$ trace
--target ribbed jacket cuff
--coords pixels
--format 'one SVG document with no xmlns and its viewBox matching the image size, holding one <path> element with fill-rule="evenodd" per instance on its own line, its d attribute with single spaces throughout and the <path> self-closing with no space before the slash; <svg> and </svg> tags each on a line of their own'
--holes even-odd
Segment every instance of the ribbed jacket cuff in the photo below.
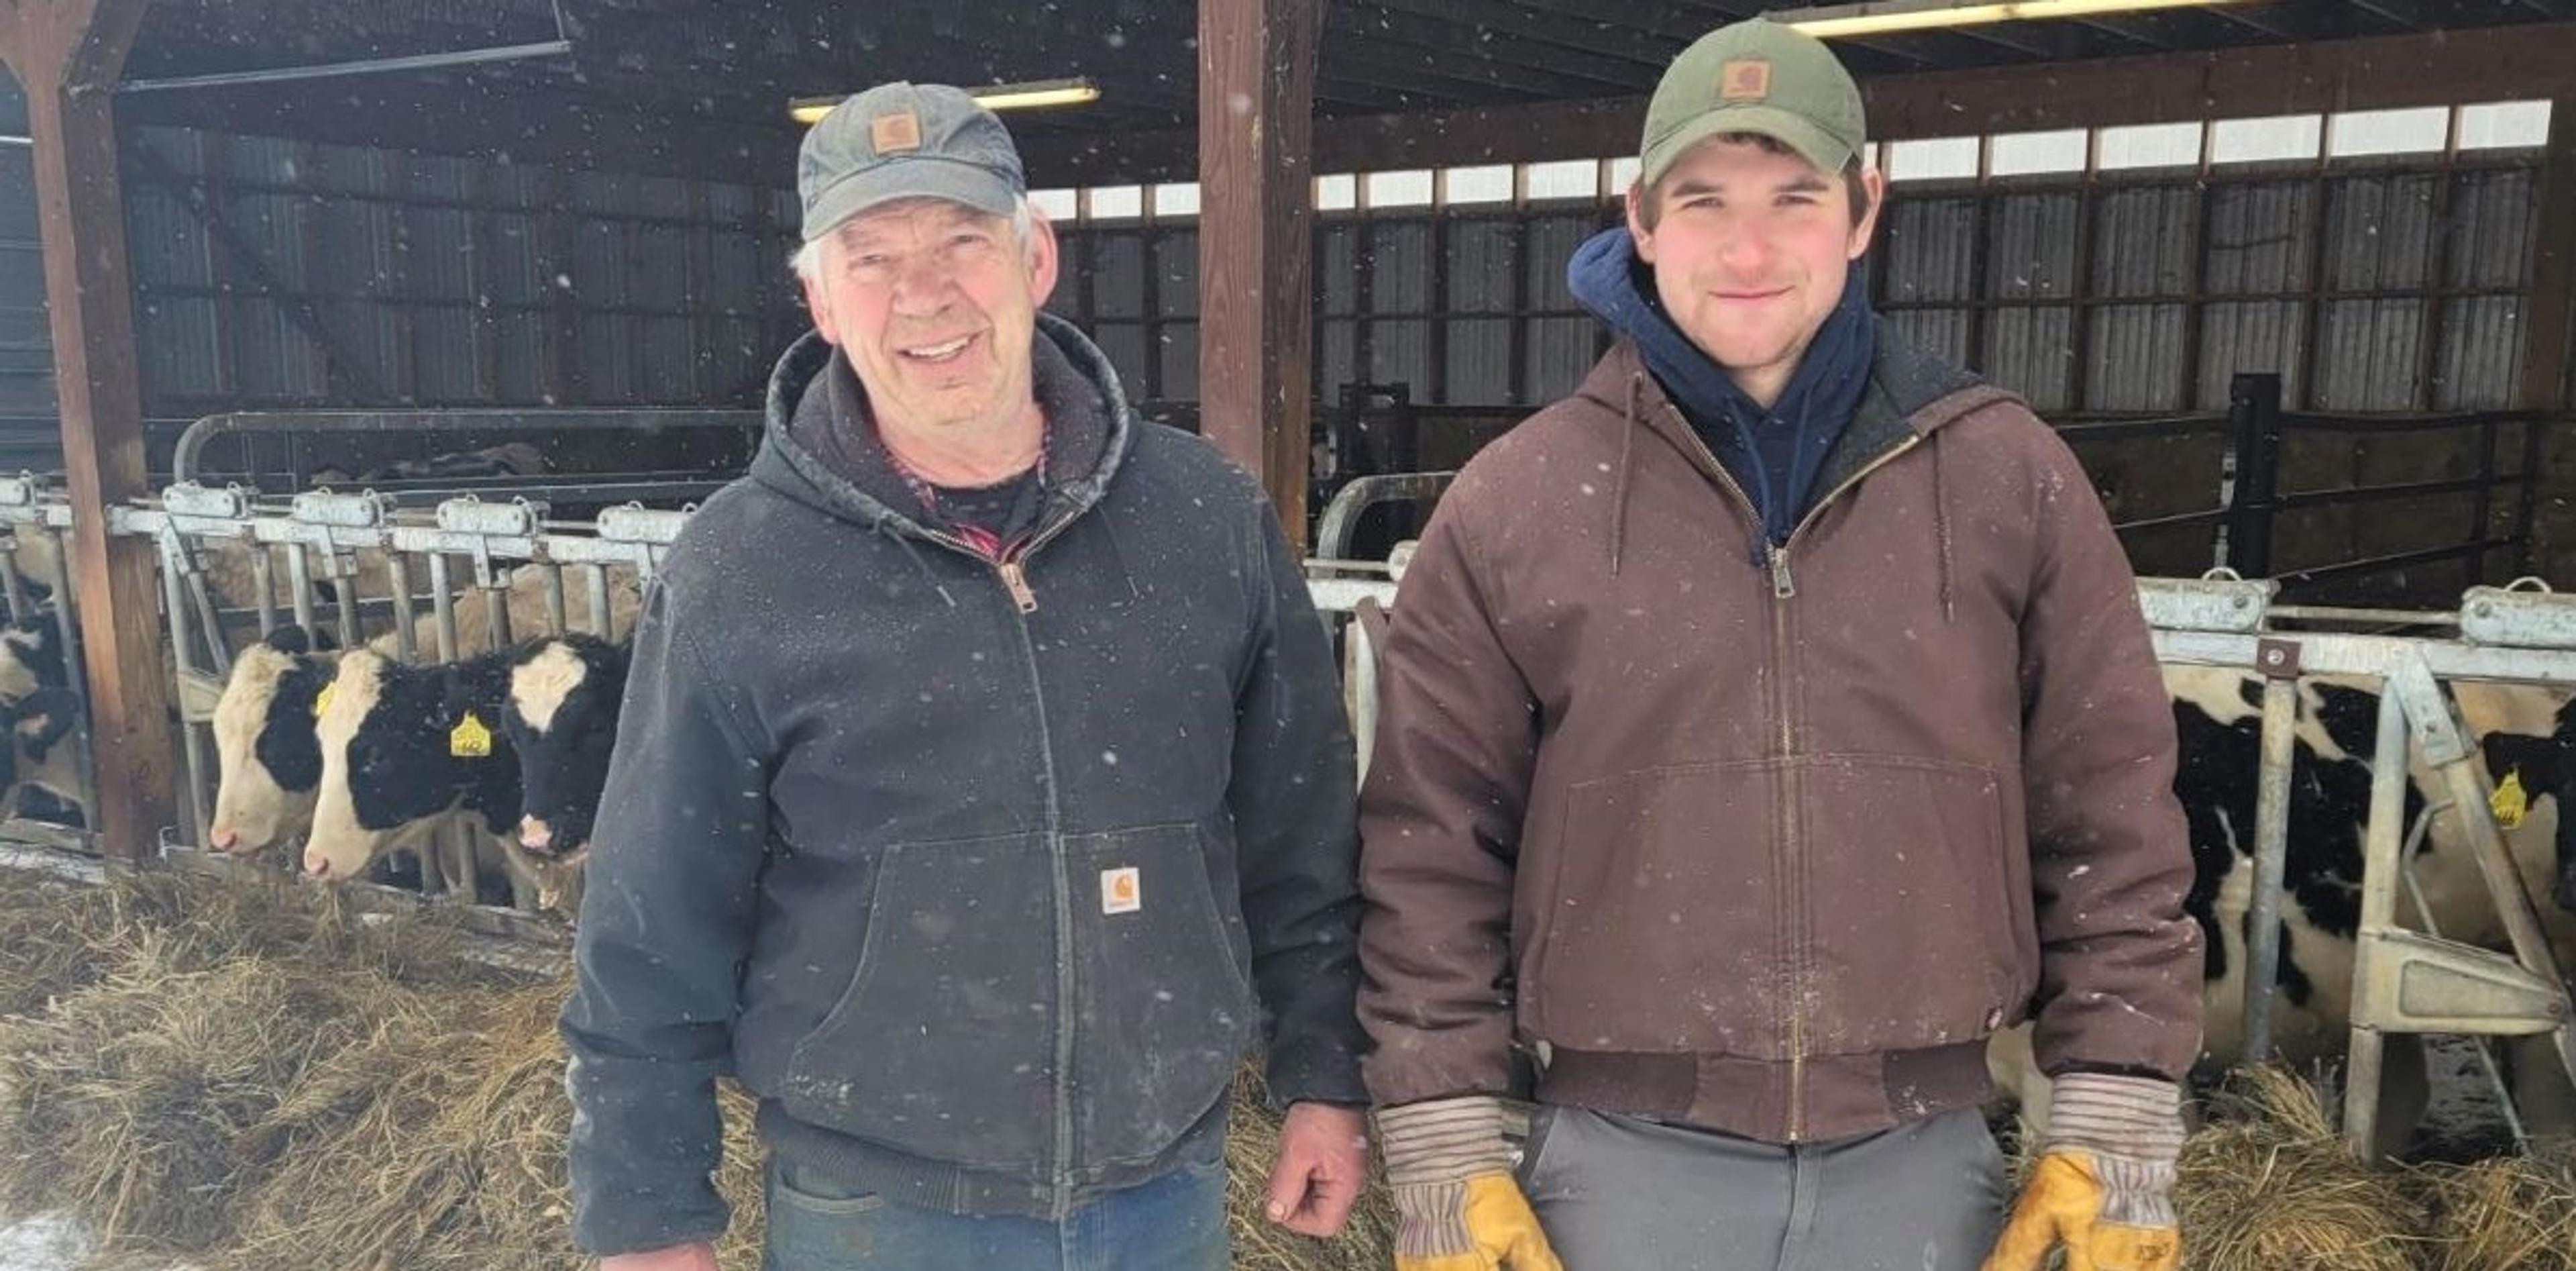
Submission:
<svg viewBox="0 0 2576 1271">
<path fill-rule="evenodd" d="M 2048 1124 L 2042 1148 L 2082 1148 L 2141 1161 L 2175 1162 L 2184 1139 L 2179 1089 L 2174 1083 L 2155 1079 L 2091 1073 L 2069 1073 L 2056 1078 L 2050 1089 Z"/>
</svg>

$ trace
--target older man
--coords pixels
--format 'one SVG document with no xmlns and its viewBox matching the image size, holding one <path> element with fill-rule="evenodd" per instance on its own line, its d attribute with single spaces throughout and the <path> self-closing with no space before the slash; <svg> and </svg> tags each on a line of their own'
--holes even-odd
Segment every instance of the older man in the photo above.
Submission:
<svg viewBox="0 0 2576 1271">
<path fill-rule="evenodd" d="M 1194 437 L 1138 422 L 1100 350 L 1040 307 L 1058 277 L 1054 232 L 1026 200 L 1019 156 L 1000 122 L 955 88 L 893 83 L 851 98 L 814 127 L 799 157 L 805 247 L 796 260 L 817 330 L 785 353 L 771 381 L 768 438 L 750 473 L 694 516 L 647 598 L 580 921 L 577 993 L 566 1009 L 576 1240 L 610 1271 L 706 1270 L 729 1214 L 708 1181 L 720 1147 L 712 1080 L 729 1072 L 759 1099 L 758 1128 L 769 1149 L 767 1266 L 775 1271 L 876 1268 L 1219 1270 L 1228 1265 L 1222 1157 L 1229 1078 L 1266 1031 L 1271 1093 L 1290 1107 L 1268 1203 L 1271 1219 L 1312 1235 L 1337 1231 L 1360 1187 L 1365 1157 L 1357 1052 L 1353 776 L 1325 632 L 1259 486 Z"/>
</svg>

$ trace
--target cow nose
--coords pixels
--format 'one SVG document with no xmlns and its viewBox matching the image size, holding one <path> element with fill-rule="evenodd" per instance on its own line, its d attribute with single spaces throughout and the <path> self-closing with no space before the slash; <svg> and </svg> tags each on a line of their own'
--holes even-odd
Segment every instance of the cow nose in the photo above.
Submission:
<svg viewBox="0 0 2576 1271">
<path fill-rule="evenodd" d="M 328 879 L 331 869 L 331 863 L 327 857 L 308 853 L 304 859 L 304 867 L 307 874 L 318 880 Z"/>
<path fill-rule="evenodd" d="M 232 853 L 237 849 L 239 842 L 239 835 L 229 828 L 219 826 L 211 832 L 210 838 L 213 849 L 225 853 Z"/>
<path fill-rule="evenodd" d="M 523 847 L 531 851 L 546 851 L 551 847 L 552 831 L 543 820 L 533 816 L 523 817 L 518 833 Z"/>
</svg>

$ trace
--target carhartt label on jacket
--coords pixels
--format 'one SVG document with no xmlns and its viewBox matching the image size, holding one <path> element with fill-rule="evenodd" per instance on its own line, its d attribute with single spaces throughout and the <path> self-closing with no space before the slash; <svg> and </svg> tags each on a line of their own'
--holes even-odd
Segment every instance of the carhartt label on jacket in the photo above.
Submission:
<svg viewBox="0 0 2576 1271">
<path fill-rule="evenodd" d="M 1101 871 L 1101 901 L 1103 913 L 1112 915 L 1135 912 L 1141 909 L 1140 870 L 1135 867 L 1124 867 Z"/>
</svg>

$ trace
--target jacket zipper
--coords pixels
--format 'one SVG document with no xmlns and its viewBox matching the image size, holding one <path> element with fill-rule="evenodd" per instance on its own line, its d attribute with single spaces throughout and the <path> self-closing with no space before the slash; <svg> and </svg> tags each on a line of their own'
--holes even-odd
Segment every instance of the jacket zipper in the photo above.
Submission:
<svg viewBox="0 0 2576 1271">
<path fill-rule="evenodd" d="M 1037 608 L 1037 600 L 1027 580 L 1024 567 L 1015 554 L 995 563 L 1001 582 L 1021 615 L 1033 614 Z"/>
<path fill-rule="evenodd" d="M 1051 1194 L 1050 1214 L 1060 1222 L 1071 1212 L 1073 1189 L 1071 1159 L 1074 1130 L 1071 1107 L 1076 983 L 1072 943 L 1073 889 L 1064 847 L 1059 787 L 1052 736 L 1046 710 L 1044 682 L 1028 618 L 1038 606 L 1026 579 L 1025 560 L 1079 518 L 1069 516 L 1046 528 L 996 562 L 962 540 L 924 527 L 923 534 L 935 543 L 992 564 L 1020 620 L 1016 623 L 1031 686 L 1045 794 L 1045 839 L 1052 872 L 1057 1000 L 1054 1055 Z"/>
<path fill-rule="evenodd" d="M 990 565 L 1017 612 L 1024 616 L 1037 612 L 1038 601 L 1027 576 L 1026 562 L 1034 552 L 1057 536 L 1078 517 L 1068 517 L 1044 530 L 998 558 L 991 557 L 963 540 L 925 527 L 920 528 L 923 536 L 933 542 Z"/>
<path fill-rule="evenodd" d="M 1792 927 L 1792 951 L 1782 1006 L 1790 1065 L 1784 1133 L 1790 1143 L 1804 1139 L 1804 1102 L 1807 1058 L 1806 963 L 1804 952 L 1806 930 L 1803 876 L 1793 867 L 1801 858 L 1797 809 L 1801 793 L 1794 770 L 1786 762 L 1794 747 L 1793 707 L 1786 680 L 1792 637 L 1789 606 L 1775 603 L 1772 612 L 1773 663 L 1771 673 L 1777 749 L 1784 789 L 1776 815 L 1772 865 L 1783 889 L 1783 908 Z M 1789 550 L 1824 509 L 1867 476 L 1920 444 L 1920 436 L 1909 438 L 1881 454 L 1815 501 L 1781 544 L 1768 544 L 1758 510 L 1679 412 L 1668 402 L 1666 408 L 1722 486 L 1748 513 L 1775 602 L 1787 602 L 1796 595 Z"/>
</svg>

